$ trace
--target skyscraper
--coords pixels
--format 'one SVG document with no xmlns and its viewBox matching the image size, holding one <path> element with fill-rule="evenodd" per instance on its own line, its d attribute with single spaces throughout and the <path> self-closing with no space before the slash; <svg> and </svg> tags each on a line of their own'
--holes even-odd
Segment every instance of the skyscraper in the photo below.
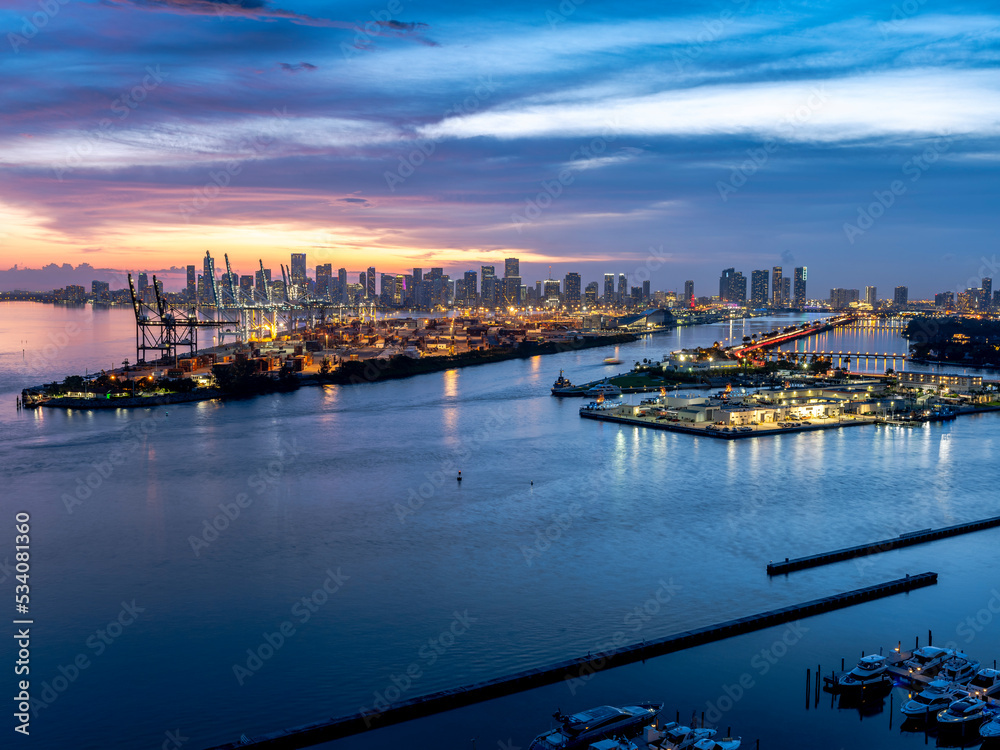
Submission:
<svg viewBox="0 0 1000 750">
<path fill-rule="evenodd" d="M 992 292 L 992 279 L 988 277 L 983 277 L 981 283 L 982 293 L 980 297 L 980 310 L 988 310 L 991 306 L 993 293 Z"/>
<path fill-rule="evenodd" d="M 908 287 L 904 286 L 897 286 L 894 291 L 894 305 L 897 307 L 906 307 L 908 303 Z"/>
<path fill-rule="evenodd" d="M 643 300 L 648 303 L 651 299 L 651 283 L 648 279 L 643 281 L 642 285 L 643 291 Z"/>
<path fill-rule="evenodd" d="M 290 267 L 290 283 L 302 289 L 306 287 L 307 272 L 306 257 L 306 253 L 292 253 Z"/>
<path fill-rule="evenodd" d="M 614 304 L 614 273 L 606 273 L 604 276 L 604 294 L 603 301 L 606 307 Z"/>
<path fill-rule="evenodd" d="M 776 308 L 783 307 L 782 293 L 783 291 L 782 276 L 782 267 L 776 266 L 772 268 L 772 306 Z"/>
<path fill-rule="evenodd" d="M 466 300 L 474 304 L 477 300 L 478 296 L 477 273 L 478 272 L 469 270 L 464 273 L 464 288 Z"/>
<path fill-rule="evenodd" d="M 485 307 L 495 307 L 497 302 L 497 290 L 495 272 L 495 266 L 481 266 L 481 267 L 481 289 L 482 305 Z"/>
<path fill-rule="evenodd" d="M 505 307 L 518 307 L 521 303 L 520 295 L 521 285 L 521 278 L 518 276 L 505 276 L 503 280 L 503 303 Z"/>
<path fill-rule="evenodd" d="M 348 276 L 346 268 L 340 268 L 338 271 L 338 292 L 340 301 L 345 304 L 349 302 L 349 291 Z"/>
<path fill-rule="evenodd" d="M 137 281 L 138 285 L 137 290 L 140 297 L 141 298 L 145 295 L 143 294 L 148 286 L 148 277 L 146 272 L 140 272 L 138 275 L 138 279 Z"/>
<path fill-rule="evenodd" d="M 627 302 L 628 293 L 627 284 L 627 279 L 626 274 L 619 274 L 618 278 L 617 297 L 617 301 L 619 304 L 623 304 Z"/>
<path fill-rule="evenodd" d="M 877 286 L 865 286 L 865 300 L 866 304 L 871 306 L 874 310 L 877 306 Z"/>
<path fill-rule="evenodd" d="M 520 278 L 519 261 L 517 258 L 505 258 L 505 277 L 515 277 Z"/>
<path fill-rule="evenodd" d="M 806 294 L 807 268 L 803 266 L 794 269 L 794 307 L 800 310 L 805 307 L 807 298 Z"/>
<path fill-rule="evenodd" d="M 768 272 L 765 268 L 764 270 L 754 270 L 751 275 L 751 305 L 755 308 L 762 308 L 767 306 L 768 300 Z"/>
<path fill-rule="evenodd" d="M 544 282 L 543 295 L 547 307 L 548 306 L 560 300 L 560 282 L 557 280 L 549 279 Z"/>
<path fill-rule="evenodd" d="M 596 306 L 599 295 L 599 284 L 596 280 L 588 283 L 584 292 L 584 300 L 587 306 L 590 307 Z"/>
<path fill-rule="evenodd" d="M 326 296 L 331 292 L 332 264 L 321 264 L 316 266 L 316 286 L 315 293 L 320 296 Z"/>
<path fill-rule="evenodd" d="M 188 301 L 193 302 L 197 300 L 197 281 L 196 268 L 193 264 L 186 267 L 187 272 L 186 287 L 186 296 Z"/>
<path fill-rule="evenodd" d="M 782 307 L 790 307 L 792 297 L 791 294 L 791 277 L 783 277 L 781 285 L 782 287 L 782 299 L 781 303 Z"/>
<path fill-rule="evenodd" d="M 720 302 L 726 302 L 730 301 L 732 280 L 735 273 L 735 269 L 731 267 L 722 271 L 719 283 L 719 298 Z"/>
<path fill-rule="evenodd" d="M 365 294 L 367 299 L 372 300 L 376 300 L 376 271 L 375 267 L 369 267 L 367 270 L 365 280 Z"/>
<path fill-rule="evenodd" d="M 686 280 L 684 287 L 684 298 L 683 307 L 694 307 L 694 284 L 693 280 Z"/>
<path fill-rule="evenodd" d="M 207 251 L 203 262 L 203 269 L 205 300 L 208 304 L 213 304 L 217 305 L 219 303 L 217 291 L 214 260 L 210 255 L 209 251 Z"/>
<path fill-rule="evenodd" d="M 564 279 L 564 303 L 567 308 L 578 308 L 581 303 L 581 286 L 582 280 L 580 274 L 575 272 L 568 272 Z"/>
</svg>

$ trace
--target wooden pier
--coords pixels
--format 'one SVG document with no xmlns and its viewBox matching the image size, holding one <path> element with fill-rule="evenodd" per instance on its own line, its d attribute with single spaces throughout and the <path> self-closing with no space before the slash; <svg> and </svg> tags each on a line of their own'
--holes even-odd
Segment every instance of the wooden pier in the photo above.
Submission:
<svg viewBox="0 0 1000 750">
<path fill-rule="evenodd" d="M 446 690 L 396 703 L 384 708 L 316 722 L 217 746 L 210 750 L 238 750 L 246 747 L 288 750 L 301 748 L 473 704 L 564 681 L 585 679 L 596 672 L 795 621 L 804 618 L 936 584 L 938 573 L 926 572 L 870 586 L 671 635 L 663 638 L 630 645 L 604 653 L 594 654 L 462 687 Z"/>
<path fill-rule="evenodd" d="M 981 520 L 959 524 L 938 529 L 926 529 L 902 534 L 897 537 L 814 555 L 792 559 L 787 558 L 782 562 L 767 564 L 767 572 L 769 576 L 779 575 L 836 562 L 880 553 L 886 551 L 1000 526 L 1000 515 Z"/>
</svg>

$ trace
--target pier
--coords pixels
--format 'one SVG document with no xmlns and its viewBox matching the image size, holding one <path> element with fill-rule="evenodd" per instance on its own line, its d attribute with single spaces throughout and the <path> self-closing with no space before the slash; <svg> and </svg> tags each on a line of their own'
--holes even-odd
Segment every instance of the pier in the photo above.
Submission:
<svg viewBox="0 0 1000 750">
<path fill-rule="evenodd" d="M 777 609 L 622 647 L 611 651 L 563 661 L 547 666 L 399 702 L 385 708 L 316 722 L 216 746 L 209 750 L 238 750 L 246 747 L 291 750 L 350 736 L 371 730 L 548 685 L 563 681 L 582 680 L 597 672 L 791 622 L 801 619 L 937 584 L 937 573 L 926 572 Z"/>
<path fill-rule="evenodd" d="M 786 558 L 784 562 L 768 563 L 767 570 L 769 577 L 849 559 L 871 555 L 886 551 L 1000 526 L 1000 515 L 980 520 L 954 525 L 935 530 L 927 529 L 902 534 L 897 537 L 810 556 L 791 559 Z"/>
</svg>

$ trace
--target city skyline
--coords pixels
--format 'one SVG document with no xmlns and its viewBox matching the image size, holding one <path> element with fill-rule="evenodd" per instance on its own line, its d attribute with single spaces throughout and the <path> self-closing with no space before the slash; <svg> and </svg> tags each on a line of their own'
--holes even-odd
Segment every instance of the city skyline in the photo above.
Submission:
<svg viewBox="0 0 1000 750">
<path fill-rule="evenodd" d="M 518 3 L 483 14 L 445 3 L 417 8 L 341 4 L 335 12 L 306 0 L 254 5 L 188 0 L 159 4 L 134 2 L 61 4 L 48 16 L 35 3 L 19 0 L 1 12 L 11 84 L 1 93 L 0 140 L 5 178 L 0 188 L 0 268 L 71 262 L 125 270 L 140 255 L 149 269 L 182 265 L 186 254 L 225 253 L 243 270 L 270 254 L 327 250 L 337 265 L 402 269 L 434 262 L 454 272 L 516 254 L 533 281 L 549 263 L 594 279 L 606 272 L 605 257 L 627 272 L 660 246 L 670 255 L 653 283 L 712 285 L 717 268 L 809 267 L 832 287 L 853 285 L 845 269 L 864 266 L 870 284 L 886 289 L 905 282 L 921 298 L 962 285 L 994 257 L 995 154 L 1000 100 L 989 57 L 1000 28 L 994 7 L 981 3 L 881 12 L 858 4 L 823 10 L 804 5 L 733 2 L 718 7 L 635 5 L 612 12 L 575 2 L 549 9 Z M 100 29 L 124 30 L 110 46 Z M 163 44 L 150 53 L 150 24 Z M 41 70 L 60 85 L 44 86 Z"/>
</svg>

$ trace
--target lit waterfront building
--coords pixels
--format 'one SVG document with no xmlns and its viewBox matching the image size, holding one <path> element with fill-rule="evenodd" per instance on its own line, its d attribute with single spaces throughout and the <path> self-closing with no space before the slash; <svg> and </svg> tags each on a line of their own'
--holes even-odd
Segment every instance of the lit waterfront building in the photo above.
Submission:
<svg viewBox="0 0 1000 750">
<path fill-rule="evenodd" d="M 363 283 L 365 284 L 366 293 L 366 297 L 371 300 L 376 300 L 376 267 L 368 267 Z"/>
<path fill-rule="evenodd" d="M 606 273 L 604 276 L 604 294 L 603 301 L 605 306 L 609 306 L 613 305 L 614 299 L 614 273 Z"/>
<path fill-rule="evenodd" d="M 778 308 L 783 307 L 782 293 L 783 291 L 783 284 L 782 267 L 776 266 L 772 268 L 772 306 Z"/>
<path fill-rule="evenodd" d="M 897 307 L 906 307 L 908 303 L 908 287 L 904 286 L 897 286 L 894 291 L 894 305 Z"/>
<path fill-rule="evenodd" d="M 874 310 L 877 306 L 877 286 L 865 286 L 865 302 Z"/>
<path fill-rule="evenodd" d="M 805 307 L 807 296 L 806 292 L 807 274 L 807 266 L 794 268 L 794 308 L 801 309 Z"/>
<path fill-rule="evenodd" d="M 619 304 L 626 304 L 628 294 L 626 274 L 619 274 L 618 279 L 617 295 L 616 299 Z"/>
<path fill-rule="evenodd" d="M 767 306 L 768 298 L 768 271 L 766 270 L 754 270 L 751 274 L 751 303 L 752 307 L 759 309 Z"/>
<path fill-rule="evenodd" d="M 584 302 L 589 307 L 593 307 L 597 305 L 599 294 L 599 282 L 594 281 L 589 283 L 588 283 L 584 291 Z"/>
<path fill-rule="evenodd" d="M 197 279 L 196 268 L 193 264 L 186 267 L 186 294 L 187 300 L 192 302 L 197 300 Z"/>
<path fill-rule="evenodd" d="M 693 280 L 686 280 L 684 286 L 684 307 L 694 307 L 694 284 Z"/>
<path fill-rule="evenodd" d="M 983 277 L 981 283 L 980 308 L 982 310 L 987 310 L 991 307 L 993 291 L 992 290 L 992 279 L 988 277 Z"/>
</svg>

